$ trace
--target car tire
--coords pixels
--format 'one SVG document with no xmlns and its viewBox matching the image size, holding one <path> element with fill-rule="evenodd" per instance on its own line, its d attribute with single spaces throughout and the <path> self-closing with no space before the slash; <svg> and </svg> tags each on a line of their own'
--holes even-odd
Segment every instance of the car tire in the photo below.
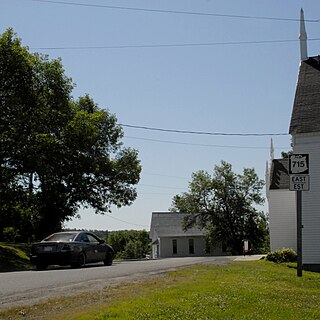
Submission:
<svg viewBox="0 0 320 320">
<path fill-rule="evenodd" d="M 111 266 L 113 262 L 113 254 L 111 252 L 107 252 L 106 255 L 106 257 L 104 261 L 104 265 L 107 266 Z"/>
<path fill-rule="evenodd" d="M 71 264 L 71 267 L 74 268 L 81 268 L 85 267 L 86 263 L 86 256 L 84 252 L 80 252 L 78 258 L 77 262 Z"/>
<path fill-rule="evenodd" d="M 44 263 L 37 263 L 36 266 L 36 268 L 38 271 L 45 270 L 47 269 L 48 265 Z"/>
<path fill-rule="evenodd" d="M 86 256 L 84 252 L 80 252 L 79 256 L 78 267 L 82 268 L 85 267 L 86 263 Z"/>
</svg>

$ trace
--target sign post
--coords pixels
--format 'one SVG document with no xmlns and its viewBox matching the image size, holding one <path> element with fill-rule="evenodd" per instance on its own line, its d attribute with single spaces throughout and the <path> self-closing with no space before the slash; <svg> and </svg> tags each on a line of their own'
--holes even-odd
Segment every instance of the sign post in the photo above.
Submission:
<svg viewBox="0 0 320 320">
<path fill-rule="evenodd" d="M 303 229 L 302 220 L 302 191 L 309 191 L 310 187 L 309 178 L 309 154 L 294 154 L 289 156 L 289 175 L 290 177 L 289 190 L 298 192 L 296 195 L 297 225 L 297 276 L 300 277 L 302 276 L 302 227 Z"/>
</svg>

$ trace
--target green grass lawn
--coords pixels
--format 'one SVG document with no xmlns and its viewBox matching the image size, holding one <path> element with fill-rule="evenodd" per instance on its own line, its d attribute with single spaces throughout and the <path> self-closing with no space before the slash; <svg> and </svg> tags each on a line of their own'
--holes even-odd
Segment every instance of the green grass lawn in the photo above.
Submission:
<svg viewBox="0 0 320 320">
<path fill-rule="evenodd" d="M 224 266 L 198 266 L 187 268 L 150 280 L 106 288 L 100 292 L 92 293 L 86 293 L 70 298 L 52 299 L 48 302 L 27 307 L 13 309 L 0 313 L 0 319 L 74 319 L 85 320 L 122 319 L 120 320 L 133 319 L 141 320 L 146 319 L 179 319 L 183 320 L 194 319 L 200 320 L 205 319 L 284 319 L 288 320 L 295 319 L 320 319 L 320 273 L 303 272 L 303 278 L 298 278 L 293 264 L 289 265 L 285 264 L 281 265 L 263 261 L 255 262 L 237 262 Z M 17 317 L 20 313 L 24 316 Z"/>
<path fill-rule="evenodd" d="M 24 270 L 28 270 L 32 268 L 29 261 L 30 245 L 24 244 L 18 244 L 0 243 L 0 272 L 19 271 Z"/>
<path fill-rule="evenodd" d="M 175 319 L 281 319 L 320 319 L 320 274 L 305 273 L 303 278 L 297 278 L 295 269 L 284 266 L 265 262 L 247 263 L 239 262 L 227 267 L 210 266 L 204 267 L 197 267 L 167 275 L 171 281 L 169 287 L 159 289 L 155 287 L 153 291 L 135 298 L 130 297 L 114 303 L 104 310 L 92 317 L 92 314 L 76 317 L 76 319 Z"/>
</svg>

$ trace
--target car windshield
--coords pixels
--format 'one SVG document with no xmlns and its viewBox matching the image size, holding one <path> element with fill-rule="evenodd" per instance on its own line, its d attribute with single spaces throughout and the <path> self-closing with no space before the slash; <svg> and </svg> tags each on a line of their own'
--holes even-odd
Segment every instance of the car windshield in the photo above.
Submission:
<svg viewBox="0 0 320 320">
<path fill-rule="evenodd" d="M 53 234 L 44 239 L 43 241 L 63 242 L 69 242 L 73 241 L 73 240 L 77 234 L 75 233 L 56 233 L 54 234 Z"/>
</svg>

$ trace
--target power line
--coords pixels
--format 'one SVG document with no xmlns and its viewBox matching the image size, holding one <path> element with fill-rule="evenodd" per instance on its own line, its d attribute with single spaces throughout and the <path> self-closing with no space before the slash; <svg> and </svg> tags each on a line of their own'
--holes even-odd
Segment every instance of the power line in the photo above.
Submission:
<svg viewBox="0 0 320 320">
<path fill-rule="evenodd" d="M 132 223 L 118 218 L 116 218 L 108 214 L 104 215 L 107 216 L 115 220 L 126 223 L 127 224 L 135 226 L 146 227 L 148 228 L 149 226 Z"/>
<path fill-rule="evenodd" d="M 124 124 L 118 124 L 123 127 L 153 131 L 167 132 L 183 134 L 207 135 L 218 136 L 287 136 L 290 134 L 286 133 L 233 133 L 213 132 L 192 131 L 185 130 L 167 129 L 162 128 L 158 128 L 143 126 Z"/>
<path fill-rule="evenodd" d="M 47 3 L 63 5 L 68 5 L 85 7 L 100 8 L 120 10 L 145 12 L 154 13 L 179 14 L 195 16 L 203 16 L 216 17 L 229 18 L 246 19 L 265 20 L 288 21 L 294 22 L 301 21 L 297 18 L 289 18 L 275 17 L 243 15 L 226 14 L 201 12 L 189 11 L 168 10 L 160 9 L 155 9 L 136 7 L 117 6 L 105 5 L 93 4 L 73 2 L 64 1 L 44 0 L 30 0 L 36 2 Z M 306 19 L 305 22 L 318 23 L 320 19 Z"/>
<path fill-rule="evenodd" d="M 189 178 L 177 176 L 168 175 L 164 174 L 161 174 L 151 173 L 143 171 L 143 174 L 146 175 L 158 176 L 170 178 L 180 179 L 184 180 L 188 180 Z"/>
<path fill-rule="evenodd" d="M 139 195 L 160 195 L 171 196 L 172 198 L 172 194 L 168 193 L 160 193 L 146 192 L 139 192 Z"/>
<path fill-rule="evenodd" d="M 213 46 L 236 45 L 264 44 L 281 43 L 298 42 L 298 39 L 284 39 L 282 40 L 267 40 L 245 41 L 218 42 L 191 43 L 169 44 L 153 44 L 131 45 L 127 45 L 93 46 L 81 46 L 59 47 L 32 47 L 29 49 L 36 50 L 85 50 L 118 49 L 130 49 L 153 48 L 161 48 L 184 47 Z M 312 39 L 308 39 L 308 41 L 319 41 L 320 38 L 314 38 Z"/>
<path fill-rule="evenodd" d="M 166 186 L 160 186 L 145 184 L 138 184 L 138 186 L 148 187 L 159 188 L 170 189 L 181 190 L 185 190 L 185 188 L 176 187 Z"/>
<path fill-rule="evenodd" d="M 196 146 L 207 147 L 226 148 L 245 149 L 249 149 L 260 150 L 258 149 L 265 150 L 270 150 L 270 147 L 247 146 L 224 145 L 203 144 L 196 143 L 182 142 L 175 141 L 163 140 L 145 138 L 128 136 L 125 136 L 125 138 L 140 140 L 147 141 L 164 143 L 173 144 L 185 145 Z M 284 149 L 288 147 L 286 147 L 277 147 L 277 149 Z"/>
</svg>

